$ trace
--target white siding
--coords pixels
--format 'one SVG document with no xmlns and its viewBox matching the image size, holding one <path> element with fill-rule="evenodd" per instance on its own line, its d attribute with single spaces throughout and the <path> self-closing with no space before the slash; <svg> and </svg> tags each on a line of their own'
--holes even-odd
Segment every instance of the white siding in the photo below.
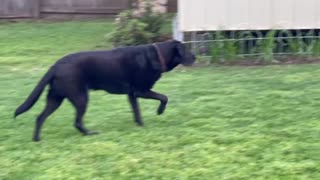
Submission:
<svg viewBox="0 0 320 180">
<path fill-rule="evenodd" d="M 179 31 L 196 31 L 219 30 L 255 30 L 278 29 L 315 29 L 320 28 L 320 0 L 178 0 Z"/>
</svg>

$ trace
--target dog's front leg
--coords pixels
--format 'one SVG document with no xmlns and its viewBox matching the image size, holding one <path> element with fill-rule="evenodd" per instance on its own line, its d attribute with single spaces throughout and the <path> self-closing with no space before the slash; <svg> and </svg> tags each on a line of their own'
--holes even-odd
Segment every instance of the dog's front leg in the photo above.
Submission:
<svg viewBox="0 0 320 180">
<path fill-rule="evenodd" d="M 142 98 L 148 99 L 152 99 L 159 100 L 160 102 L 160 103 L 159 107 L 157 111 L 158 115 L 162 114 L 164 111 L 166 107 L 168 101 L 168 97 L 162 94 L 155 92 L 154 92 L 150 90 L 150 91 L 145 92 L 143 93 L 139 93 L 138 96 Z"/>
<path fill-rule="evenodd" d="M 131 104 L 132 109 L 134 116 L 135 122 L 136 122 L 138 126 L 143 126 L 143 122 L 141 118 L 139 106 L 137 99 L 137 97 L 134 93 L 130 93 L 128 96 L 130 104 Z"/>
</svg>

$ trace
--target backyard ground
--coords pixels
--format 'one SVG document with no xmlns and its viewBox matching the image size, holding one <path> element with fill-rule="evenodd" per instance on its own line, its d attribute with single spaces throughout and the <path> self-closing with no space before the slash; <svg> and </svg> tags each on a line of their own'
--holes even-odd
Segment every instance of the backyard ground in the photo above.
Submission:
<svg viewBox="0 0 320 180">
<path fill-rule="evenodd" d="M 16 180 L 57 179 L 197 179 L 320 179 L 320 64 L 279 66 L 243 67 L 214 66 L 186 69 L 182 68 L 166 74 L 154 89 L 170 97 L 166 113 L 160 117 L 155 114 L 159 102 L 147 100 L 140 100 L 142 113 L 146 126 L 141 128 L 135 126 L 126 96 L 110 95 L 102 91 L 91 92 L 89 108 L 85 117 L 86 126 L 90 129 L 99 131 L 100 135 L 84 137 L 73 128 L 74 111 L 69 102 L 65 101 L 62 107 L 47 120 L 42 130 L 42 140 L 39 144 L 31 141 L 35 118 L 44 106 L 44 97 L 40 99 L 33 109 L 13 120 L 14 109 L 23 102 L 50 65 L 63 55 L 82 50 L 110 48 L 111 44 L 104 40 L 104 36 L 112 29 L 112 23 L 102 21 L 80 22 L 65 22 L 47 23 L 43 22 L 0 24 L 0 179 Z"/>
</svg>

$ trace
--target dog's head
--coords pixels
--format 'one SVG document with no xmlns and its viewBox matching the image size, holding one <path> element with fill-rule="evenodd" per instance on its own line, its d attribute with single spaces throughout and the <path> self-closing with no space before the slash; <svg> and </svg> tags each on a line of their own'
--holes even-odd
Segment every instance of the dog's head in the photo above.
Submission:
<svg viewBox="0 0 320 180">
<path fill-rule="evenodd" d="M 179 41 L 175 40 L 172 40 L 173 48 L 173 56 L 174 54 L 173 61 L 175 63 L 182 64 L 184 66 L 192 66 L 196 59 L 194 54 L 188 49 L 187 49 L 185 45 Z"/>
<path fill-rule="evenodd" d="M 194 63 L 196 59 L 194 54 L 191 53 L 191 52 L 184 44 L 179 41 L 175 40 L 169 40 L 167 41 L 158 43 L 155 45 L 159 48 L 158 50 L 158 54 L 164 58 L 166 68 L 166 72 L 171 70 L 180 64 L 184 66 L 190 66 Z"/>
<path fill-rule="evenodd" d="M 157 53 L 160 58 L 163 58 L 163 61 L 165 61 L 165 71 L 169 71 L 171 70 L 180 64 L 184 66 L 190 66 L 194 63 L 196 59 L 194 54 L 192 54 L 190 50 L 182 43 L 180 41 L 174 40 L 170 40 L 162 42 L 161 42 L 154 44 L 155 47 L 158 52 Z M 158 63 L 153 64 L 159 69 L 161 68 Z"/>
</svg>

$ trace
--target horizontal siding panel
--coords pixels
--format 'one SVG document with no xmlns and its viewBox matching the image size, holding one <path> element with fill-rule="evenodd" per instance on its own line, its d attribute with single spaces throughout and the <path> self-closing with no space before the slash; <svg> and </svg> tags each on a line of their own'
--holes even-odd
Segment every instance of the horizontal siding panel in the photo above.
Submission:
<svg viewBox="0 0 320 180">
<path fill-rule="evenodd" d="M 320 29 L 320 4 L 319 0 L 196 0 L 179 0 L 178 5 L 179 30 L 184 31 L 199 31 L 222 30 L 256 30 L 279 29 Z"/>
</svg>

